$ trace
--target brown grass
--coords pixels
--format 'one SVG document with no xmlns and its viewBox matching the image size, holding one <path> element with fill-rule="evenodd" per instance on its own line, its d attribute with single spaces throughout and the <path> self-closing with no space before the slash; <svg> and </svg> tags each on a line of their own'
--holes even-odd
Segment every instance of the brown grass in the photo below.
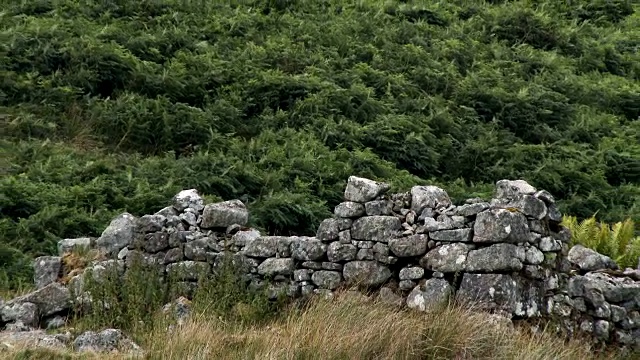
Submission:
<svg viewBox="0 0 640 360">
<path fill-rule="evenodd" d="M 471 309 L 452 306 L 430 313 L 402 310 L 373 301 L 367 302 L 343 292 L 332 300 L 316 299 L 308 306 L 290 309 L 282 319 L 263 326 L 244 327 L 207 316 L 194 315 L 189 321 L 171 331 L 167 331 L 166 324 L 157 326 L 154 331 L 143 335 L 138 339 L 146 352 L 145 359 L 353 359 L 521 359 L 525 360 L 564 359 L 619 359 L 613 354 L 606 356 L 596 356 L 587 344 L 578 340 L 566 343 L 549 333 L 533 335 L 523 330 L 492 321 L 492 316 Z M 54 357 L 17 357 L 15 351 L 13 359 L 50 358 Z M 122 359 L 127 357 L 110 356 L 99 358 Z M 67 357 L 74 360 L 80 357 Z"/>
</svg>

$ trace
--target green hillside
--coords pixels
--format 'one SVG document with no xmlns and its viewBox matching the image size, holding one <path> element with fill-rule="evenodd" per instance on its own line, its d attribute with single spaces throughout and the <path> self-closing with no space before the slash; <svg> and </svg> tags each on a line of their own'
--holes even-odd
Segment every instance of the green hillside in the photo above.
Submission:
<svg viewBox="0 0 640 360">
<path fill-rule="evenodd" d="M 0 272 L 13 286 L 30 277 L 29 257 L 54 253 L 57 239 L 100 234 L 112 217 L 125 210 L 137 216 L 160 209 L 182 188 L 196 188 L 211 200 L 240 198 L 250 206 L 253 224 L 273 234 L 311 234 L 339 201 L 349 174 L 380 179 L 394 184 L 394 190 L 407 190 L 411 185 L 433 183 L 443 186 L 455 199 L 490 195 L 496 180 L 521 178 L 556 195 L 564 212 L 585 219 L 596 213 L 600 221 L 640 220 L 640 7 L 630 0 L 430 1 L 262 0 L 231 2 L 172 0 L 128 1 L 53 0 L 5 1 L 0 14 Z"/>
</svg>

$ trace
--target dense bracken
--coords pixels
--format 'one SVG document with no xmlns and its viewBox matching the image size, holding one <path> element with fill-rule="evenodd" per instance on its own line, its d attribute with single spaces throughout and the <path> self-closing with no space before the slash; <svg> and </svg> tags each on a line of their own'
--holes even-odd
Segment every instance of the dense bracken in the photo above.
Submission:
<svg viewBox="0 0 640 360">
<path fill-rule="evenodd" d="M 444 184 L 452 198 L 488 197 L 496 179 L 521 178 L 554 194 L 563 212 L 584 219 L 596 213 L 600 221 L 640 220 L 640 6 L 626 0 L 436 1 L 255 0 L 234 3 L 173 0 L 136 1 L 40 0 L 8 2 L 0 12 L 0 274 L 12 288 L 31 279 L 29 257 L 53 253 L 57 239 L 99 234 L 111 218 L 124 210 L 136 215 L 158 211 L 181 188 L 196 188 L 211 199 L 241 198 L 251 208 L 252 224 L 274 234 L 310 234 L 340 200 L 349 175 L 385 180 L 398 189 L 425 183 Z"/>
</svg>

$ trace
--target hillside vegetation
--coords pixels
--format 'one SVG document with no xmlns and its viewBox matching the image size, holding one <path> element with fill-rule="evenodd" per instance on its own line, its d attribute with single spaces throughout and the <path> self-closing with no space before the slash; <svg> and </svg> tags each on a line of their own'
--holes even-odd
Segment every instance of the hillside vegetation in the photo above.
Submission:
<svg viewBox="0 0 640 360">
<path fill-rule="evenodd" d="M 454 199 L 490 195 L 496 180 L 521 178 L 552 193 L 560 202 L 562 212 L 584 219 L 596 214 L 601 221 L 640 220 L 640 6 L 626 0 L 432 1 L 261 0 L 234 2 L 161 0 L 145 1 L 36 0 L 3 2 L 0 16 L 0 274 L 12 288 L 31 281 L 30 257 L 54 253 L 57 239 L 99 235 L 112 217 L 124 211 L 137 215 L 158 211 L 182 188 L 196 188 L 210 200 L 240 198 L 250 207 L 252 224 L 272 234 L 312 234 L 341 198 L 349 174 L 389 181 L 396 191 L 427 183 L 442 185 Z"/>
</svg>

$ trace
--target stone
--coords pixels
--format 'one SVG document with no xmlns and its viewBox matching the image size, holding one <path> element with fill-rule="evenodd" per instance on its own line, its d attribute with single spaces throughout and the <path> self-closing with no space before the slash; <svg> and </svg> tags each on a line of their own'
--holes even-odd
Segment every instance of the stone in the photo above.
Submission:
<svg viewBox="0 0 640 360">
<path fill-rule="evenodd" d="M 352 240 L 351 237 L 350 231 L 349 230 L 345 230 L 340 232 L 338 237 L 338 241 L 343 244 L 350 244 Z"/>
<path fill-rule="evenodd" d="M 252 241 L 247 245 L 243 251 L 246 256 L 261 258 L 266 258 L 275 256 L 277 252 L 278 248 L 278 237 L 272 236 L 260 236 Z"/>
<path fill-rule="evenodd" d="M 610 269 L 614 270 L 618 269 L 618 266 L 610 257 L 600 254 L 593 250 L 580 245 L 575 245 L 570 249 L 567 257 L 570 263 L 583 271 L 592 271 L 604 269 Z"/>
<path fill-rule="evenodd" d="M 266 276 L 270 277 L 278 275 L 285 275 L 287 276 L 292 274 L 294 269 L 294 263 L 292 258 L 268 258 L 259 265 L 257 270 L 260 275 Z"/>
<path fill-rule="evenodd" d="M 501 199 L 508 199 L 506 200 L 516 199 L 524 195 L 533 195 L 537 192 L 536 188 L 535 188 L 523 180 L 500 180 L 496 182 L 496 198 Z"/>
<path fill-rule="evenodd" d="M 436 310 L 448 304 L 448 303 L 454 292 L 453 288 L 445 279 L 429 279 L 424 284 L 415 287 L 408 296 L 406 302 L 408 307 L 420 311 L 429 311 Z"/>
<path fill-rule="evenodd" d="M 378 263 L 377 261 L 353 261 L 345 264 L 343 268 L 343 276 L 347 282 L 360 284 L 366 286 L 378 286 L 384 284 L 391 276 L 391 272 L 388 267 Z"/>
<path fill-rule="evenodd" d="M 540 250 L 533 246 L 532 246 L 526 249 L 525 259 L 525 264 L 537 265 L 541 264 L 544 260 L 544 255 Z"/>
<path fill-rule="evenodd" d="M 42 288 L 11 300 L 7 305 L 26 303 L 33 303 L 38 307 L 39 315 L 44 317 L 70 309 L 71 303 L 71 294 L 69 290 L 61 284 L 54 282 Z"/>
<path fill-rule="evenodd" d="M 170 205 L 156 212 L 154 215 L 159 215 L 163 216 L 168 219 L 166 220 L 168 221 L 170 217 L 171 218 L 175 217 L 179 215 L 179 211 L 178 211 L 171 205 Z"/>
<path fill-rule="evenodd" d="M 329 261 L 333 262 L 348 261 L 355 260 L 357 253 L 358 249 L 354 245 L 350 244 L 343 244 L 339 242 L 333 242 L 328 246 L 327 253 L 327 257 Z"/>
<path fill-rule="evenodd" d="M 34 264 L 34 280 L 37 290 L 51 283 L 55 282 L 58 278 L 62 265 L 62 258 L 58 256 L 42 256 L 35 259 Z"/>
<path fill-rule="evenodd" d="M 351 218 L 360 217 L 366 214 L 365 205 L 356 202 L 352 202 L 348 201 L 349 202 L 344 202 L 337 205 L 334 210 L 334 214 L 338 217 L 343 218 Z"/>
<path fill-rule="evenodd" d="M 339 272 L 335 271 L 320 270 L 313 273 L 311 277 L 312 281 L 318 288 L 323 289 L 333 290 L 337 288 L 341 284 L 342 280 L 342 276 Z"/>
<path fill-rule="evenodd" d="M 173 197 L 173 206 L 178 212 L 182 212 L 188 208 L 190 208 L 199 212 L 204 209 L 204 202 L 203 198 L 199 195 L 196 189 L 186 189 L 188 190 L 183 190 Z"/>
<path fill-rule="evenodd" d="M 176 321 L 179 326 L 184 324 L 190 315 L 192 306 L 192 304 L 190 300 L 183 296 L 181 296 L 171 302 L 164 305 L 162 309 L 163 315 L 167 316 Z"/>
<path fill-rule="evenodd" d="M 59 257 L 69 252 L 72 252 L 78 250 L 86 250 L 92 247 L 92 242 L 91 238 L 85 237 L 84 238 L 66 239 L 60 240 L 57 245 Z"/>
<path fill-rule="evenodd" d="M 439 246 L 428 252 L 420 261 L 420 265 L 426 269 L 445 273 L 451 273 L 463 271 L 465 268 L 468 254 L 470 250 L 470 246 L 462 243 L 454 243 Z"/>
<path fill-rule="evenodd" d="M 0 333 L 0 354 L 3 354 L 4 349 L 2 345 L 4 345 L 9 348 L 12 348 L 16 346 L 35 348 L 42 348 L 54 350 L 66 350 L 66 344 L 69 340 L 66 334 L 58 334 L 52 335 L 48 334 L 43 330 L 37 330 L 13 331 L 12 332 L 8 325 L 6 331 Z"/>
<path fill-rule="evenodd" d="M 464 217 L 474 216 L 490 207 L 490 204 L 486 202 L 478 202 L 480 203 L 466 204 L 461 206 L 457 208 L 455 213 L 460 216 L 466 216 Z"/>
<path fill-rule="evenodd" d="M 407 267 L 400 269 L 399 279 L 402 280 L 416 280 L 421 279 L 424 275 L 424 269 L 418 266 L 415 266 L 411 267 Z"/>
<path fill-rule="evenodd" d="M 354 202 L 365 203 L 375 199 L 390 189 L 390 185 L 385 183 L 377 182 L 369 179 L 353 176 L 349 176 L 344 194 L 345 200 Z"/>
<path fill-rule="evenodd" d="M 393 201 L 389 200 L 374 200 L 365 203 L 365 209 L 366 215 L 371 216 L 389 216 L 393 214 Z"/>
<path fill-rule="evenodd" d="M 23 302 L 21 303 L 13 303 L 9 305 L 0 306 L 0 319 L 5 322 L 19 322 L 25 326 L 30 327 L 37 327 L 39 320 L 39 314 L 38 307 L 36 304 L 29 302 Z"/>
<path fill-rule="evenodd" d="M 453 204 L 445 190 L 435 186 L 414 186 L 411 190 L 411 210 L 418 214 L 422 213 L 423 209 L 428 208 L 434 209 L 441 208 L 446 208 Z"/>
<path fill-rule="evenodd" d="M 528 217 L 540 220 L 545 218 L 547 216 L 548 212 L 547 208 L 544 202 L 530 195 L 523 195 L 513 199 L 507 200 L 497 199 L 493 201 L 494 204 L 499 206 L 503 208 L 508 208 L 515 209 L 523 214 Z"/>
<path fill-rule="evenodd" d="M 515 243 L 524 242 L 530 238 L 527 219 L 522 213 L 515 211 L 511 211 L 503 209 L 495 209 L 481 212 L 477 216 L 473 229 L 473 242 L 482 243 L 497 243 L 504 242 Z"/>
<path fill-rule="evenodd" d="M 411 280 L 401 280 L 398 284 L 399 289 L 402 291 L 406 291 L 411 290 L 416 286 L 416 282 Z"/>
<path fill-rule="evenodd" d="M 305 268 L 316 270 L 318 270 L 322 269 L 322 265 L 320 262 L 312 261 L 306 261 L 302 263 L 302 266 Z"/>
<path fill-rule="evenodd" d="M 108 353 L 141 353 L 141 348 L 131 340 L 124 335 L 120 330 L 114 329 L 106 329 L 98 333 L 91 331 L 87 331 L 78 336 L 73 342 L 73 346 L 76 351 L 81 352 Z"/>
<path fill-rule="evenodd" d="M 548 204 L 547 215 L 547 219 L 551 221 L 551 222 L 560 223 L 562 220 L 562 215 L 558 208 L 556 204 L 550 204 L 549 206 Z"/>
<path fill-rule="evenodd" d="M 338 219 L 330 218 L 322 221 L 319 226 L 316 233 L 316 238 L 321 241 L 325 242 L 332 241 L 338 239 L 339 234 L 342 230 L 340 228 L 340 223 Z"/>
<path fill-rule="evenodd" d="M 198 215 L 192 212 L 191 213 L 191 209 L 187 209 L 184 213 L 180 214 L 179 218 L 182 222 L 183 221 L 192 227 L 196 227 L 198 224 Z"/>
<path fill-rule="evenodd" d="M 385 286 L 380 289 L 377 296 L 377 301 L 384 304 L 395 307 L 399 307 L 403 305 L 404 301 L 402 297 L 394 292 L 391 288 Z"/>
<path fill-rule="evenodd" d="M 183 260 L 184 258 L 184 253 L 182 249 L 180 248 L 172 248 L 174 249 L 170 249 L 166 252 L 164 260 L 164 264 L 166 264 L 178 262 Z"/>
<path fill-rule="evenodd" d="M 323 243 L 315 238 L 309 237 L 295 237 L 291 242 L 290 249 L 291 247 L 291 255 L 295 260 L 308 261 L 318 260 L 322 258 L 325 254 L 327 250 L 327 246 Z"/>
<path fill-rule="evenodd" d="M 144 215 L 138 219 L 137 225 L 139 230 L 145 233 L 149 233 L 154 232 L 161 231 L 166 223 L 167 219 L 164 215 Z"/>
<path fill-rule="evenodd" d="M 452 230 L 448 230 L 434 231 L 429 233 L 429 237 L 435 241 L 456 242 L 467 242 L 471 241 L 471 229 L 456 229 Z"/>
<path fill-rule="evenodd" d="M 423 234 L 418 234 L 411 236 L 389 240 L 389 248 L 394 255 L 398 257 L 410 257 L 421 256 L 425 254 L 427 250 L 428 237 Z"/>
<path fill-rule="evenodd" d="M 472 250 L 468 253 L 465 269 L 470 272 L 488 272 L 511 271 L 517 271 L 522 270 L 525 257 L 525 252 L 524 248 L 512 244 L 504 243 L 499 243 L 488 247 L 476 250 Z"/>
<path fill-rule="evenodd" d="M 485 310 L 504 311 L 511 314 L 515 311 L 518 294 L 517 284 L 512 276 L 503 274 L 476 274 L 464 273 L 459 289 L 456 294 L 456 300 L 463 303 L 471 304 L 475 304 L 476 308 Z"/>
<path fill-rule="evenodd" d="M 139 241 L 134 241 L 133 245 L 137 248 L 140 244 L 146 253 L 156 253 L 164 250 L 169 247 L 169 234 L 162 232 L 155 232 L 155 233 L 144 234 L 142 245 L 137 242 Z"/>
<path fill-rule="evenodd" d="M 314 271 L 310 269 L 298 269 L 293 271 L 293 280 L 296 281 L 300 282 L 305 281 L 310 281 L 311 279 L 311 275 L 312 275 Z"/>
<path fill-rule="evenodd" d="M 57 315 L 50 318 L 45 321 L 45 328 L 48 330 L 52 330 L 62 328 L 66 323 L 66 319 L 61 316 Z"/>
<path fill-rule="evenodd" d="M 541 251 L 546 252 L 556 252 L 561 250 L 562 248 L 562 244 L 560 240 L 557 240 L 550 237 L 542 237 L 539 242 L 538 246 Z"/>
<path fill-rule="evenodd" d="M 603 340 L 608 340 L 610 336 L 611 329 L 611 325 L 608 321 L 604 320 L 596 320 L 594 323 L 594 334 L 598 339 Z"/>
<path fill-rule="evenodd" d="M 132 215 L 128 213 L 123 213 L 111 221 L 107 227 L 96 241 L 96 246 L 110 257 L 115 257 L 121 249 L 130 245 L 134 240 L 136 229 L 136 218 Z"/>
<path fill-rule="evenodd" d="M 611 319 L 614 323 L 618 323 L 624 320 L 627 316 L 627 312 L 625 308 L 620 306 L 614 305 L 610 305 L 611 315 Z"/>
<path fill-rule="evenodd" d="M 250 243 L 261 236 L 260 232 L 254 228 L 249 230 L 241 230 L 234 234 L 231 238 L 231 244 L 241 247 L 247 246 Z"/>
<path fill-rule="evenodd" d="M 373 249 L 359 249 L 357 253 L 356 258 L 358 260 L 374 260 L 375 258 Z"/>
<path fill-rule="evenodd" d="M 397 217 L 391 216 L 367 216 L 354 221 L 351 230 L 351 235 L 352 239 L 382 242 L 387 242 L 391 239 L 396 237 L 398 232 L 401 228 L 401 222 Z"/>
<path fill-rule="evenodd" d="M 239 200 L 231 200 L 218 203 L 206 205 L 204 208 L 201 219 L 200 227 L 204 229 L 217 228 L 226 228 L 231 225 L 237 224 L 243 226 L 247 224 L 249 217 L 249 212 L 245 205 Z"/>
<path fill-rule="evenodd" d="M 166 270 L 169 277 L 178 281 L 195 281 L 206 275 L 210 273 L 211 269 L 210 265 L 206 262 L 187 261 L 179 262 L 167 265 Z"/>
</svg>

